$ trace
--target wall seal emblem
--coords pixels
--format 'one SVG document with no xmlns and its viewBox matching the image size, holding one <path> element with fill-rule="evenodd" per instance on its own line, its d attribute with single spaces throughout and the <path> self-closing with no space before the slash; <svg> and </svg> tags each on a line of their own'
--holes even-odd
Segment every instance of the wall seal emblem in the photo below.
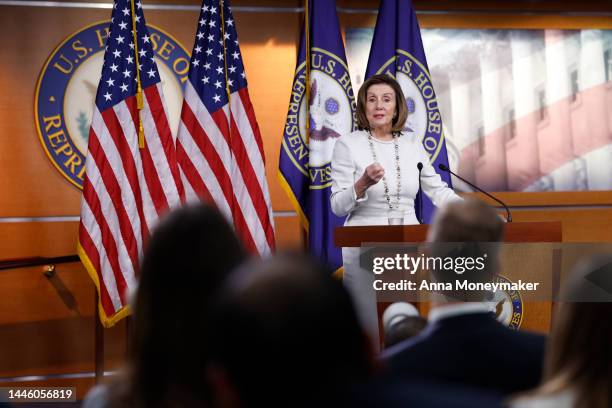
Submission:
<svg viewBox="0 0 612 408">
<path fill-rule="evenodd" d="M 85 159 L 96 91 L 100 79 L 106 40 L 109 34 L 110 21 L 102 21 L 85 27 L 63 40 L 50 55 L 43 67 L 36 87 L 34 112 L 38 136 L 48 157 L 59 172 L 75 186 L 82 189 L 85 173 Z M 187 80 L 190 59 L 189 54 L 181 44 L 167 33 L 153 25 L 148 25 L 157 64 L 159 68 L 167 106 L 171 130 L 176 134 L 182 102 L 183 83 Z"/>
</svg>

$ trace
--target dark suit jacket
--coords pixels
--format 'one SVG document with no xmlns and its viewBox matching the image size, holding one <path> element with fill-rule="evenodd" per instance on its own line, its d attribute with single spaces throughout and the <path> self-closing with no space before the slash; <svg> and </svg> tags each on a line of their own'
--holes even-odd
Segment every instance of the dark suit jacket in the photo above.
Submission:
<svg viewBox="0 0 612 408">
<path fill-rule="evenodd" d="M 497 321 L 492 313 L 473 313 L 441 319 L 430 325 L 418 336 L 400 343 L 382 353 L 381 357 L 388 367 L 388 375 L 395 379 L 416 379 L 471 386 L 507 394 L 532 388 L 539 384 L 541 379 L 545 341 L 545 336 L 511 330 Z"/>
<path fill-rule="evenodd" d="M 379 378 L 365 385 L 361 385 L 344 400 L 332 405 L 325 405 L 325 407 L 341 408 L 345 407 L 356 408 L 492 408 L 499 408 L 503 406 L 504 399 L 501 394 L 487 390 L 482 390 L 458 385 L 440 384 L 414 379 L 393 381 L 389 379 Z M 321 408 L 321 405 L 312 405 Z"/>
</svg>

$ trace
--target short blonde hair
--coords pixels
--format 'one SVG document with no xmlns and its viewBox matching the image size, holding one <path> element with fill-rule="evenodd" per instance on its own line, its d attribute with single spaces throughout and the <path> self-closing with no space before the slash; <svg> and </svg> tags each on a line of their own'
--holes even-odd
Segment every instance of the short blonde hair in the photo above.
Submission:
<svg viewBox="0 0 612 408">
<path fill-rule="evenodd" d="M 383 74 L 378 74 L 372 76 L 365 81 L 358 92 L 357 101 L 357 122 L 358 126 L 361 130 L 370 128 L 369 122 L 366 115 L 367 91 L 372 85 L 383 84 L 389 85 L 395 91 L 396 111 L 392 121 L 392 132 L 400 132 L 402 131 L 408 116 L 408 111 L 404 95 L 400 85 L 394 78 L 389 75 Z"/>
</svg>

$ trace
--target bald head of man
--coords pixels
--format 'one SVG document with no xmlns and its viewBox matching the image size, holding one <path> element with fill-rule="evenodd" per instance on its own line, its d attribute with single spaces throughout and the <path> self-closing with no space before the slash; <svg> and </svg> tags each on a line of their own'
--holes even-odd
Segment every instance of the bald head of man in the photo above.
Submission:
<svg viewBox="0 0 612 408">
<path fill-rule="evenodd" d="M 473 198 L 469 198 L 462 201 L 451 202 L 445 207 L 439 210 L 430 228 L 428 239 L 430 256 L 443 259 L 445 268 L 434 268 L 430 270 L 432 280 L 441 283 L 451 283 L 455 289 L 457 280 L 477 283 L 491 281 L 499 270 L 499 259 L 500 245 L 503 235 L 503 222 L 494 209 L 481 201 Z M 486 300 L 492 294 L 488 292 L 463 289 L 445 290 L 439 300 L 446 302 L 466 302 Z M 445 267 L 452 261 L 453 268 Z M 484 265 L 481 267 L 472 267 L 475 265 Z"/>
<path fill-rule="evenodd" d="M 436 215 L 429 231 L 428 241 L 433 242 L 496 242 L 501 241 L 503 232 L 503 222 L 493 208 L 481 201 L 473 198 L 468 198 L 461 201 L 454 201 L 439 210 Z"/>
</svg>

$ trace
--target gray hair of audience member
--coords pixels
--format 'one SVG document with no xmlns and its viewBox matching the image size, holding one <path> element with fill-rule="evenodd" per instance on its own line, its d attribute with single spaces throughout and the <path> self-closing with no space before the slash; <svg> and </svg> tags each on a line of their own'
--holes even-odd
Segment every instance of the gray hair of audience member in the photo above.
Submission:
<svg viewBox="0 0 612 408">
<path fill-rule="evenodd" d="M 387 307 L 383 314 L 383 324 L 385 348 L 388 348 L 402 341 L 413 337 L 417 335 L 424 329 L 427 324 L 427 320 L 419 315 L 418 310 L 411 304 L 404 302 L 395 302 Z"/>
<path fill-rule="evenodd" d="M 473 198 L 467 198 L 464 200 L 451 202 L 437 212 L 429 231 L 428 239 L 430 256 L 442 258 L 451 258 L 456 261 L 484 257 L 484 269 L 473 269 L 460 275 L 453 270 L 449 270 L 442 268 L 434 268 L 431 272 L 433 280 L 437 282 L 449 282 L 454 283 L 456 279 L 466 280 L 470 282 L 490 282 L 499 270 L 500 242 L 503 236 L 503 222 L 493 208 L 481 201 Z M 491 293 L 478 291 L 456 290 L 448 292 L 444 294 L 454 301 L 480 301 L 486 299 Z"/>
<path fill-rule="evenodd" d="M 562 292 L 562 299 L 570 299 L 558 304 L 559 309 L 555 315 L 545 359 L 544 382 L 538 394 L 552 394 L 566 390 L 573 392 L 576 399 L 575 408 L 607 408 L 612 406 L 612 325 L 610 320 L 612 316 L 612 300 L 609 292 L 607 298 L 595 296 L 597 292 L 593 290 L 593 273 L 608 277 L 612 276 L 612 255 L 598 255 L 581 262 L 573 271 L 571 279 Z M 588 302 L 589 297 L 594 301 Z"/>
<path fill-rule="evenodd" d="M 321 398 L 328 393 L 365 379 L 370 375 L 372 360 L 369 341 L 359 324 L 351 299 L 340 281 L 332 277 L 332 271 L 301 254 L 280 254 L 267 260 L 255 261 L 243 266 L 232 275 L 223 291 L 219 295 L 210 315 L 208 330 L 210 334 L 211 362 L 209 372 L 223 372 L 244 406 L 309 406 L 308 397 Z"/>
</svg>

